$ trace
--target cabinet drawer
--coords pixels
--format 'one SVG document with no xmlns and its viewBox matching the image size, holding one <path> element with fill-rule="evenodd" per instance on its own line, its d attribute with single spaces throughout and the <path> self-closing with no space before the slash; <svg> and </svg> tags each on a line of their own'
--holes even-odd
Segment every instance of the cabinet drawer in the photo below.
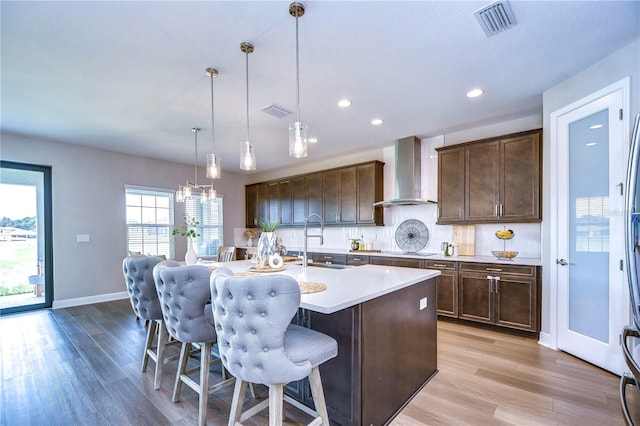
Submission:
<svg viewBox="0 0 640 426">
<path fill-rule="evenodd" d="M 404 258 L 396 257 L 385 257 L 372 256 L 370 259 L 370 263 L 375 265 L 394 266 L 398 267 L 423 268 L 423 260 L 419 259 Z"/>
<path fill-rule="evenodd" d="M 327 263 L 346 265 L 347 263 L 347 255 L 343 254 L 322 253 L 314 252 L 312 258 L 314 262 Z"/>
<path fill-rule="evenodd" d="M 347 255 L 347 265 L 353 265 L 355 266 L 369 264 L 370 260 L 369 256 L 355 255 Z"/>
<path fill-rule="evenodd" d="M 494 273 L 506 274 L 530 277 L 536 277 L 536 267 L 534 266 L 513 265 L 499 264 L 471 263 L 460 263 L 460 272 L 471 272 Z"/>
<path fill-rule="evenodd" d="M 457 262 L 455 261 L 450 261 L 430 260 L 426 260 L 425 267 L 425 268 L 429 269 L 450 270 L 457 270 Z"/>
</svg>

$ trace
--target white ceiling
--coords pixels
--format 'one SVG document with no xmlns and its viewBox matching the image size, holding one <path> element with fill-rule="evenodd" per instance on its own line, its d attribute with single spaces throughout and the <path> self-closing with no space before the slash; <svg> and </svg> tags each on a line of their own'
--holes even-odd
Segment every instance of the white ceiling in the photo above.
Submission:
<svg viewBox="0 0 640 426">
<path fill-rule="evenodd" d="M 260 111 L 271 102 L 295 112 L 295 19 L 288 14 L 289 1 L 106 2 L 90 1 L 1 1 L 1 25 L 1 130 L 61 141 L 193 164 L 193 126 L 202 128 L 199 139 L 200 164 L 212 145 L 210 83 L 204 69 L 216 67 L 220 74 L 214 81 L 216 152 L 223 157 L 223 169 L 238 171 L 240 144 L 246 139 L 245 56 L 238 47 L 243 40 L 253 42 L 256 51 L 249 58 L 251 140 L 257 149 L 259 172 L 389 145 L 396 139 L 413 134 L 423 138 L 467 128 L 542 113 L 542 93 L 640 36 L 640 1 L 510 1 L 518 25 L 487 39 L 472 13 L 490 1 L 449 2 L 441 1 L 305 1 L 306 13 L 299 21 L 300 45 L 301 119 L 321 142 L 310 146 L 308 159 L 294 160 L 287 155 L 287 128 L 294 115 L 280 120 Z M 466 99 L 465 92 L 479 86 L 487 92 L 480 98 Z M 344 96 L 354 103 L 346 110 L 335 105 Z M 375 117 L 384 118 L 384 124 L 375 128 L 368 123 Z"/>
</svg>

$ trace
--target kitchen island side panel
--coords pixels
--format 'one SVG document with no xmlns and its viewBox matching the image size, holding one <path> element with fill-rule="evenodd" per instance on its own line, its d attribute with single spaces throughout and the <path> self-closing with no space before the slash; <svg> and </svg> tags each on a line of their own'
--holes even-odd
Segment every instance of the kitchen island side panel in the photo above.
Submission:
<svg viewBox="0 0 640 426">
<path fill-rule="evenodd" d="M 432 377 L 437 371 L 437 306 L 436 279 L 433 278 L 391 293 L 385 296 L 368 301 L 362 304 L 362 405 L 362 425 L 383 425 L 389 422 Z M 420 303 L 426 299 L 426 306 L 422 310 Z"/>
</svg>

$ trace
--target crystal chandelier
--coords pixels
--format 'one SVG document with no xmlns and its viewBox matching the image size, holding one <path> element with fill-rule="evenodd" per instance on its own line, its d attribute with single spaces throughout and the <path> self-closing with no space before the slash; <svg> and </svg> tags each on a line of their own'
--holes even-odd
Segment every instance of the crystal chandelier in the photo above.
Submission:
<svg viewBox="0 0 640 426">
<path fill-rule="evenodd" d="M 305 11 L 304 4 L 297 2 L 289 4 L 289 14 L 295 18 L 296 24 L 296 82 L 297 98 L 296 102 L 297 114 L 297 121 L 289 124 L 289 156 L 295 158 L 303 158 L 308 156 L 307 129 L 307 125 L 301 122 L 300 115 L 299 63 L 299 51 L 298 28 L 298 18 L 303 16 Z"/>
<path fill-rule="evenodd" d="M 204 204 L 211 200 L 211 201 L 215 200 L 217 194 L 212 184 L 199 185 L 197 178 L 197 163 L 198 151 L 197 136 L 201 129 L 199 128 L 191 128 L 194 133 L 195 143 L 194 170 L 194 181 L 190 182 L 187 180 L 185 185 L 179 185 L 178 189 L 176 192 L 176 202 L 182 203 L 187 200 L 191 200 L 194 195 L 200 195 L 200 202 Z"/>
<path fill-rule="evenodd" d="M 241 51 L 245 53 L 246 73 L 246 132 L 247 134 L 246 139 L 242 146 L 240 154 L 240 168 L 243 170 L 255 170 L 256 168 L 255 148 L 251 144 L 249 136 L 249 74 L 248 55 L 254 51 L 254 47 L 251 43 L 243 42 L 240 46 Z"/>
</svg>

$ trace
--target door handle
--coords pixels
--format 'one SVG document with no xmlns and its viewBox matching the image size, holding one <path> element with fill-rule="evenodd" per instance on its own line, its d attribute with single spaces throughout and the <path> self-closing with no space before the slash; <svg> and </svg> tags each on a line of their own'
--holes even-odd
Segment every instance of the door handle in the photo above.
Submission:
<svg viewBox="0 0 640 426">
<path fill-rule="evenodd" d="M 556 262 L 556 264 L 558 264 L 562 266 L 566 266 L 570 263 L 568 263 L 567 260 L 563 259 L 557 259 Z"/>
</svg>

